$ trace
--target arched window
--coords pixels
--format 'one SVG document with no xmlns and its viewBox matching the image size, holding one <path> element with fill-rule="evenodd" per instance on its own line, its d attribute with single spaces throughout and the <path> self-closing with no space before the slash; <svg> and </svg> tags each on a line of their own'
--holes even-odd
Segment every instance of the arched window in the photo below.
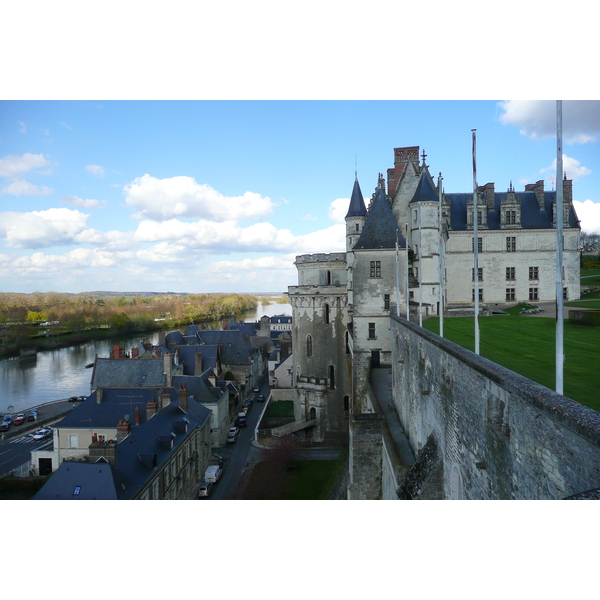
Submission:
<svg viewBox="0 0 600 600">
<path fill-rule="evenodd" d="M 335 389 L 335 367 L 331 364 L 329 367 L 329 385 L 330 389 Z"/>
<path fill-rule="evenodd" d="M 330 309 L 329 304 L 325 304 L 324 309 L 324 322 L 326 325 L 329 324 L 330 318 Z"/>
<path fill-rule="evenodd" d="M 349 409 L 349 396 L 345 395 L 343 399 L 344 407 L 344 411 L 348 411 Z"/>
<path fill-rule="evenodd" d="M 312 347 L 312 337 L 311 335 L 307 335 L 306 342 L 306 353 L 307 357 L 311 357 L 313 348 Z"/>
<path fill-rule="evenodd" d="M 359 232 L 359 226 L 358 222 L 355 226 L 356 233 L 357 232 Z"/>
<path fill-rule="evenodd" d="M 331 272 L 329 269 L 326 274 L 327 281 L 327 285 L 331 285 Z"/>
</svg>

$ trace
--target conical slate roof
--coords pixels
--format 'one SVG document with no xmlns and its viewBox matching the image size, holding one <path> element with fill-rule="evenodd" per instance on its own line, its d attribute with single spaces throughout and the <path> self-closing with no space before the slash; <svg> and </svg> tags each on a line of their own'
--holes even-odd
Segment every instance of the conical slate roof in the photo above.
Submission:
<svg viewBox="0 0 600 600">
<path fill-rule="evenodd" d="M 346 217 L 366 216 L 367 212 L 360 187 L 357 179 L 355 179 L 354 185 L 351 198 L 349 208 Z"/>
<path fill-rule="evenodd" d="M 397 239 L 399 247 L 406 248 L 406 242 L 397 224 L 391 209 L 386 199 L 383 188 L 378 188 L 372 201 L 364 227 L 360 237 L 353 250 L 366 249 L 388 249 L 395 248 Z"/>
<path fill-rule="evenodd" d="M 414 195 L 410 203 L 426 201 L 439 201 L 438 194 L 429 177 L 425 170 L 424 170 L 422 174 L 418 185 Z"/>
</svg>

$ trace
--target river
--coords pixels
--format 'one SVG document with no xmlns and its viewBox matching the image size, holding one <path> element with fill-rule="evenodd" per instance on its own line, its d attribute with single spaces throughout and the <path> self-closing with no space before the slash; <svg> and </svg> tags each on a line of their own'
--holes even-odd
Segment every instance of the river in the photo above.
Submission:
<svg viewBox="0 0 600 600">
<path fill-rule="evenodd" d="M 159 331 L 132 336 L 111 338 L 86 343 L 71 347 L 37 352 L 37 360 L 29 361 L 21 361 L 17 358 L 0 360 L 0 413 L 10 412 L 15 413 L 22 412 L 44 403 L 69 397 L 89 394 L 92 369 L 84 368 L 88 364 L 94 362 L 95 356 L 108 358 L 110 349 L 117 344 L 129 351 L 142 340 L 147 340 L 154 344 L 158 343 Z M 291 305 L 278 303 L 266 304 L 259 303 L 254 313 L 247 314 L 244 318 L 248 322 L 256 321 L 264 315 L 273 316 L 280 314 L 291 315 Z"/>
</svg>

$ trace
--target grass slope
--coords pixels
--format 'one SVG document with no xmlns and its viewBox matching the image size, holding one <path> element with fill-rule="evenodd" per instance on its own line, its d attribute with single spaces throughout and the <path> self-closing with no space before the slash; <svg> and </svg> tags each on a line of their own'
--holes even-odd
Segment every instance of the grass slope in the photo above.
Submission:
<svg viewBox="0 0 600 600">
<path fill-rule="evenodd" d="M 480 318 L 480 354 L 485 357 L 507 368 L 551 389 L 555 389 L 555 320 L 551 318 L 541 318 L 522 316 L 494 316 Z M 600 345 L 600 327 L 588 327 L 574 324 L 564 321 L 564 395 L 600 412 L 600 400 L 597 389 L 598 383 L 598 375 L 594 366 L 597 362 Z M 444 337 L 474 352 L 474 318 L 445 318 L 444 323 Z M 423 323 L 424 328 L 439 334 L 439 318 L 430 318 Z"/>
</svg>

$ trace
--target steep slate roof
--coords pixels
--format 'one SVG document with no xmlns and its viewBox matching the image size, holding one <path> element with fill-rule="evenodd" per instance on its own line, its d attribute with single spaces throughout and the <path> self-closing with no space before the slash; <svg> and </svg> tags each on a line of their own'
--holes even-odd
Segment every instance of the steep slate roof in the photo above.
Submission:
<svg viewBox="0 0 600 600">
<path fill-rule="evenodd" d="M 251 363 L 251 354 L 257 350 L 253 348 L 246 341 L 242 332 L 238 330 L 221 331 L 219 330 L 200 330 L 197 335 L 203 344 L 221 344 L 220 350 L 221 362 L 224 364 L 233 364 L 246 365 Z"/>
<path fill-rule="evenodd" d="M 195 361 L 195 355 L 198 351 L 201 355 L 202 372 L 203 372 L 210 368 L 212 369 L 216 367 L 217 363 L 218 349 L 218 345 L 208 345 L 196 344 L 194 345 L 183 345 L 179 346 L 180 360 L 183 364 L 183 375 L 194 375 Z"/>
<path fill-rule="evenodd" d="M 144 387 L 161 387 L 165 384 L 164 365 L 163 359 L 142 360 L 130 359 L 116 359 L 96 358 L 92 374 L 91 385 L 93 389 L 100 387 L 125 387 L 129 388 Z"/>
<path fill-rule="evenodd" d="M 523 192 L 515 192 L 515 198 L 521 202 L 521 229 L 553 229 L 553 202 L 557 192 L 544 192 L 544 209 L 540 210 L 534 191 L 525 191 Z M 473 228 L 467 226 L 467 205 L 473 198 L 473 193 L 450 193 L 445 195 L 445 200 L 449 200 L 451 204 L 450 211 L 451 230 L 469 230 Z M 501 202 L 507 199 L 508 193 L 494 193 L 494 210 L 487 210 L 487 226 L 481 230 L 497 230 L 502 229 L 500 225 Z M 569 221 L 569 227 L 579 227 L 579 222 L 571 206 Z M 504 229 L 508 232 L 513 229 Z"/>
<path fill-rule="evenodd" d="M 419 182 L 412 199 L 409 204 L 417 202 L 429 202 L 433 201 L 438 202 L 439 198 L 437 193 L 426 168 L 425 168 L 421 174 Z"/>
<path fill-rule="evenodd" d="M 345 217 L 365 216 L 367 212 L 362 193 L 357 178 L 355 180 L 352 193 L 348 211 Z"/>
<path fill-rule="evenodd" d="M 406 247 L 406 242 L 399 228 L 382 188 L 378 188 L 370 206 L 368 215 L 362 232 L 359 239 L 352 250 L 369 249 L 395 248 L 397 239 L 400 248 Z"/>
</svg>

